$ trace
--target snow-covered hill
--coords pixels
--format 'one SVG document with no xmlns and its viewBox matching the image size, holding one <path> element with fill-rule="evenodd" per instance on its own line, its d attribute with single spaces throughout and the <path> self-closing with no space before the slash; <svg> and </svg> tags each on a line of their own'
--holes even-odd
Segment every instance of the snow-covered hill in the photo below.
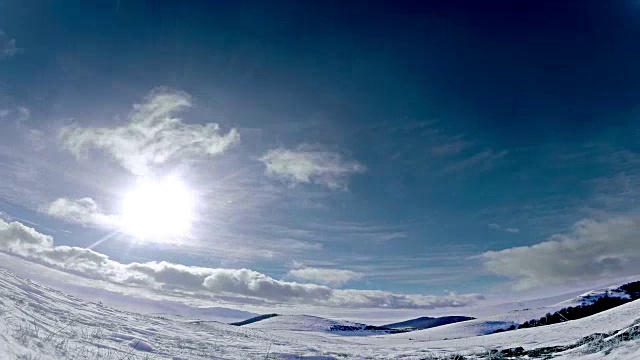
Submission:
<svg viewBox="0 0 640 360">
<path fill-rule="evenodd" d="M 443 337 L 444 333 L 454 333 L 447 327 L 465 324 L 465 323 L 447 325 L 435 328 L 400 334 L 388 335 L 384 337 L 368 338 L 362 340 L 381 346 L 385 343 L 389 346 L 416 346 L 420 344 L 427 347 L 442 349 L 446 352 L 456 349 L 460 352 L 468 352 L 491 349 L 510 349 L 521 347 L 526 350 L 555 347 L 572 346 L 579 344 L 584 347 L 580 351 L 588 352 L 588 347 L 594 345 L 582 339 L 596 334 L 607 335 L 602 338 L 608 338 L 610 333 L 619 334 L 640 324 L 640 301 L 635 301 L 586 318 L 569 322 L 482 336 L 472 336 L 459 339 L 435 340 Z M 637 357 L 640 356 L 640 333 L 623 345 Z M 601 353 L 598 358 L 611 358 Z M 570 350 L 577 351 L 578 345 Z"/>
<path fill-rule="evenodd" d="M 431 328 L 464 321 L 474 320 L 475 318 L 471 317 L 461 316 L 446 316 L 437 318 L 431 317 L 422 317 L 394 323 L 383 325 L 383 327 L 387 328 L 398 329 L 417 330 Z"/>
<path fill-rule="evenodd" d="M 352 322 L 334 320 L 308 315 L 280 315 L 276 316 L 271 316 L 251 323 L 244 326 L 257 329 L 285 331 L 312 332 L 329 332 L 341 335 L 361 336 L 386 334 L 398 332 L 390 329 Z"/>
<path fill-rule="evenodd" d="M 591 305 L 600 299 L 604 297 L 617 298 L 631 300 L 633 295 L 627 293 L 621 286 L 611 286 L 606 288 L 594 290 L 591 290 L 583 294 L 581 294 L 573 298 L 562 302 L 558 305 L 564 306 L 568 306 Z"/>
<path fill-rule="evenodd" d="M 38 284 L 0 269 L 0 359 L 35 359 L 42 360 L 65 359 L 145 360 L 160 359 L 299 359 L 303 360 L 378 359 L 398 359 L 407 360 L 430 359 L 437 355 L 464 354 L 466 359 L 492 359 L 496 352 L 525 355 L 531 358 L 547 358 L 632 359 L 640 357 L 640 301 L 634 301 L 590 317 L 563 323 L 482 336 L 472 336 L 461 339 L 441 340 L 458 330 L 465 331 L 467 335 L 476 335 L 479 331 L 472 331 L 474 320 L 401 334 L 345 337 L 328 330 L 334 325 L 349 325 L 354 324 L 307 316 L 278 316 L 255 323 L 251 326 L 236 326 L 210 321 L 198 321 L 126 312 L 77 298 Z M 502 318 L 510 318 L 508 312 Z"/>
<path fill-rule="evenodd" d="M 476 319 L 442 325 L 421 330 L 421 333 L 428 334 L 428 339 L 433 340 L 460 339 L 491 334 L 500 329 L 508 329 L 511 325 L 516 326 L 528 320 L 542 316 L 550 312 L 556 312 L 567 305 L 557 304 L 555 305 L 515 310 L 483 316 Z M 416 334 L 414 332 L 409 334 Z"/>
<path fill-rule="evenodd" d="M 638 283 L 634 282 L 629 284 L 610 286 L 605 288 L 588 291 L 573 298 L 550 305 L 527 308 L 497 313 L 492 315 L 482 316 L 472 320 L 445 325 L 441 327 L 427 331 L 430 340 L 459 339 L 491 334 L 497 331 L 507 330 L 518 326 L 533 319 L 537 319 L 544 317 L 548 314 L 553 314 L 569 307 L 583 306 L 584 307 L 593 306 L 599 300 L 606 297 L 628 301 L 638 298 L 634 290 L 638 287 Z M 607 309 L 606 308 L 601 309 L 594 309 L 593 313 Z M 566 318 L 561 318 L 561 321 L 566 321 Z"/>
</svg>

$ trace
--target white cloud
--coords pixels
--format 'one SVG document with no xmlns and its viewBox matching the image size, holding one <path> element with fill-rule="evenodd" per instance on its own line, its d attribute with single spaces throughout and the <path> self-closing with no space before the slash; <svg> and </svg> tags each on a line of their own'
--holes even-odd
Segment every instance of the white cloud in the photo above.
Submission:
<svg viewBox="0 0 640 360">
<path fill-rule="evenodd" d="M 355 280 L 361 279 L 365 274 L 349 270 L 325 268 L 304 267 L 297 269 L 293 269 L 288 272 L 288 276 L 297 279 L 314 283 L 327 285 L 340 286 Z"/>
<path fill-rule="evenodd" d="M 184 92 L 172 91 L 163 88 L 152 91 L 142 104 L 136 104 L 125 125 L 113 128 L 98 128 L 71 126 L 63 128 L 60 132 L 60 139 L 63 145 L 79 159 L 86 158 L 90 149 L 95 148 L 106 151 L 123 166 L 135 174 L 144 175 L 149 173 L 153 165 L 182 158 L 208 156 L 220 154 L 238 142 L 240 138 L 235 128 L 223 135 L 217 123 L 196 124 L 187 124 L 172 115 L 193 105 L 190 96 Z"/>
<path fill-rule="evenodd" d="M 520 229 L 514 227 L 510 227 L 504 228 L 499 224 L 493 223 L 491 223 L 488 225 L 490 229 L 500 231 L 498 230 L 503 230 L 504 232 L 513 233 L 519 233 L 520 231 Z"/>
<path fill-rule="evenodd" d="M 339 307 L 431 309 L 442 307 L 456 307 L 470 305 L 484 299 L 481 295 L 473 294 L 438 296 L 430 296 L 414 294 L 401 294 L 375 290 L 339 290 L 326 286 L 277 280 L 259 272 L 247 269 L 225 269 L 187 266 L 166 262 L 155 262 L 123 264 L 111 259 L 107 256 L 89 249 L 65 246 L 55 246 L 52 238 L 18 222 L 6 222 L 0 219 L 0 251 L 16 255 L 66 271 L 89 278 L 103 280 L 122 285 L 136 286 L 140 291 L 144 289 L 161 291 L 168 295 L 190 296 L 199 297 L 207 295 L 227 300 L 232 299 L 238 303 L 260 301 L 266 304 L 300 304 Z"/>
<path fill-rule="evenodd" d="M 75 199 L 59 198 L 40 209 L 47 214 L 66 221 L 86 225 L 94 225 L 110 227 L 115 225 L 117 221 L 115 216 L 104 214 L 92 198 L 86 197 L 85 198 Z"/>
<path fill-rule="evenodd" d="M 9 223 L 0 219 L 0 248 L 13 250 L 12 252 L 20 253 L 24 251 L 27 252 L 32 249 L 38 249 L 53 247 L 53 237 L 39 233 L 34 229 L 26 226 L 19 222 L 13 222 Z"/>
<path fill-rule="evenodd" d="M 517 288 L 524 289 L 548 285 L 561 284 L 577 281 L 588 281 L 621 277 L 640 273 L 640 217 L 617 217 L 605 221 L 585 220 L 576 223 L 572 231 L 566 234 L 555 234 L 546 241 L 530 246 L 516 247 L 503 250 L 486 252 L 480 256 L 486 268 L 493 273 L 513 279 Z"/>
<path fill-rule="evenodd" d="M 290 150 L 282 148 L 274 149 L 270 150 L 261 157 L 260 161 L 264 163 L 266 167 L 266 174 L 289 182 L 293 184 L 298 183 L 313 183 L 325 186 L 331 189 L 345 189 L 349 176 L 366 171 L 366 167 L 358 162 L 345 160 L 340 154 L 334 152 L 318 150 L 308 145 L 301 145 L 295 150 Z"/>
</svg>

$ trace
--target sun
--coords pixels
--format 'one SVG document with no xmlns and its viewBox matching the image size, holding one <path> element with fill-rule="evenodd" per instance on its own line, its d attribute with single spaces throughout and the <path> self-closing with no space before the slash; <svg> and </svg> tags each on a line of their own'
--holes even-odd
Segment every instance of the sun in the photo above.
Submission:
<svg viewBox="0 0 640 360">
<path fill-rule="evenodd" d="M 140 179 L 134 187 L 124 194 L 121 206 L 121 223 L 122 231 L 139 239 L 150 240 L 161 240 L 174 239 L 186 236 L 190 233 L 194 217 L 195 207 L 195 198 L 192 191 L 176 177 L 168 177 L 156 180 L 148 179 Z"/>
</svg>

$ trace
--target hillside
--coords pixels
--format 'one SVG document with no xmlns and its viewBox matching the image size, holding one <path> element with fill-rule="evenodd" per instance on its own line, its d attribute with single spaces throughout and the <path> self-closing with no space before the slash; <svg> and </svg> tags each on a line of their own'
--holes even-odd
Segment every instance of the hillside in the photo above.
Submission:
<svg viewBox="0 0 640 360">
<path fill-rule="evenodd" d="M 267 316 L 255 321 L 251 322 L 243 326 L 257 329 L 268 330 L 308 332 L 330 332 L 335 334 L 356 336 L 377 335 L 396 333 L 402 332 L 402 331 L 385 327 L 381 327 L 346 321 L 333 320 L 315 316 L 305 315 L 279 315 L 277 316 Z"/>
<path fill-rule="evenodd" d="M 588 317 L 638 299 L 640 298 L 640 281 L 637 281 L 614 287 L 590 291 L 567 301 L 562 302 L 555 307 L 562 307 L 556 311 L 551 311 L 538 318 L 530 319 L 519 324 L 515 324 L 507 328 L 501 328 L 496 330 L 496 332 L 507 331 L 523 328 L 542 326 L 564 322 Z"/>
<path fill-rule="evenodd" d="M 470 351 L 477 348 L 486 349 L 513 349 L 519 347 L 528 350 L 557 347 L 580 345 L 585 352 L 590 350 L 585 348 L 593 344 L 583 338 L 603 339 L 624 333 L 628 330 L 633 330 L 640 321 L 640 301 L 634 301 L 587 318 L 540 327 L 523 329 L 507 332 L 482 336 L 471 336 L 455 339 L 441 340 L 447 333 L 452 334 L 451 327 L 469 326 L 473 321 L 447 325 L 435 328 L 400 334 L 390 335 L 373 339 L 368 338 L 361 340 L 371 344 L 375 340 L 377 345 L 398 346 L 402 344 L 422 345 L 432 348 L 448 349 L 457 348 L 463 351 Z M 637 334 L 627 337 L 629 341 L 625 343 L 626 350 L 640 357 L 640 338 Z M 591 358 L 611 358 L 602 354 Z"/>
<path fill-rule="evenodd" d="M 473 320 L 476 318 L 464 316 L 446 316 L 437 318 L 431 317 L 422 317 L 394 323 L 383 325 L 383 327 L 396 329 L 417 330 L 425 329 L 465 321 Z"/>
<path fill-rule="evenodd" d="M 267 319 L 271 317 L 279 316 L 279 314 L 268 314 L 260 315 L 241 321 L 230 323 L 230 325 L 238 326 L 242 326 L 250 324 Z"/>
</svg>

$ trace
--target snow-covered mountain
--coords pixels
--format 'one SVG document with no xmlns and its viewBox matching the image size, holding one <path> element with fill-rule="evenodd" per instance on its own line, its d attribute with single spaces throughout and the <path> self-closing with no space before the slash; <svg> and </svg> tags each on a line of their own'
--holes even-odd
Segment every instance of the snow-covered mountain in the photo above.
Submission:
<svg viewBox="0 0 640 360">
<path fill-rule="evenodd" d="M 276 316 L 244 326 L 237 326 L 211 321 L 201 321 L 123 311 L 65 294 L 0 269 L 0 359 L 34 359 L 43 360 L 66 359 L 143 359 L 147 360 L 164 359 L 275 359 L 330 360 L 358 359 L 362 360 L 387 359 L 418 360 L 464 355 L 466 359 L 495 359 L 498 353 L 504 358 L 605 359 L 633 360 L 640 357 L 640 301 L 634 301 L 586 318 L 556 324 L 481 336 L 491 324 L 492 319 L 517 319 L 519 313 L 513 312 L 426 329 L 403 333 L 368 336 L 344 336 L 331 330 L 336 326 L 362 326 L 356 323 L 337 321 L 310 316 Z M 523 310 L 523 318 L 532 316 L 532 310 Z"/>
</svg>

